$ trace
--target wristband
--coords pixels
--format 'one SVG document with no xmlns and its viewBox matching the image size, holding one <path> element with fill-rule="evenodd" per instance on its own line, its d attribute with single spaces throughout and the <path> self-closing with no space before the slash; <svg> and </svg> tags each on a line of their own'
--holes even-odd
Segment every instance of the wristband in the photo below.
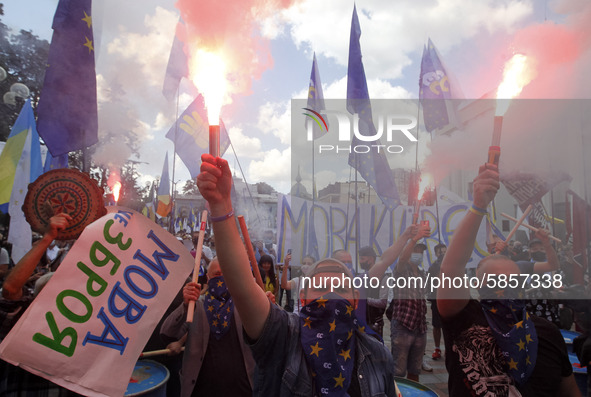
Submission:
<svg viewBox="0 0 591 397">
<path fill-rule="evenodd" d="M 233 208 L 230 212 L 224 215 L 216 217 L 211 217 L 210 220 L 213 223 L 224 221 L 234 216 L 234 213 Z"/>
<path fill-rule="evenodd" d="M 484 209 L 479 208 L 474 205 L 472 205 L 469 209 L 469 211 L 477 215 L 483 216 L 487 214 L 487 211 Z"/>
</svg>

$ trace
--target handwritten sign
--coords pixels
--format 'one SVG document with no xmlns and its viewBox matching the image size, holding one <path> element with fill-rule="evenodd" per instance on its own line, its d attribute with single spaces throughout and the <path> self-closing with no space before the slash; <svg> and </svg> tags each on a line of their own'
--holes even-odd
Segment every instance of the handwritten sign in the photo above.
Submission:
<svg viewBox="0 0 591 397">
<path fill-rule="evenodd" d="M 139 213 L 120 207 L 109 207 L 109 213 L 86 228 L 46 286 L 0 345 L 1 358 L 73 391 L 90 396 L 112 396 L 124 394 L 136 361 L 152 332 L 193 268 L 193 259 L 188 250 L 173 236 Z"/>
<path fill-rule="evenodd" d="M 329 257 L 335 250 L 346 249 L 354 258 L 356 241 L 359 241 L 359 247 L 371 246 L 379 256 L 397 239 L 412 222 L 413 206 L 399 206 L 393 211 L 389 211 L 381 204 L 359 204 L 356 211 L 355 205 L 333 204 L 280 195 L 277 204 L 278 234 L 278 257 L 283 259 L 288 249 L 292 249 L 292 264 L 300 263 L 304 255 L 311 255 L 317 259 Z M 436 207 L 421 207 L 419 219 L 430 221 L 431 235 L 422 241 L 428 247 L 423 264 L 426 269 L 436 260 L 433 249 L 439 243 L 438 236 L 441 235 L 441 242 L 448 245 L 455 229 L 471 204 L 463 201 L 463 203 L 439 205 L 439 222 L 440 234 L 438 228 Z M 486 247 L 486 228 L 484 220 L 479 230 L 472 256 L 467 267 L 475 267 L 484 256 L 488 255 Z"/>
</svg>

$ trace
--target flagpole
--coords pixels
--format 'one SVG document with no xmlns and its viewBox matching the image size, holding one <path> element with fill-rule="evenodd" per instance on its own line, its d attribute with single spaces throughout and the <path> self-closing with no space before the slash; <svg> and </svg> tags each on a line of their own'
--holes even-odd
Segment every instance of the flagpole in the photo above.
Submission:
<svg viewBox="0 0 591 397">
<path fill-rule="evenodd" d="M 176 205 L 175 202 L 175 188 L 176 184 L 175 179 L 176 149 L 177 139 L 178 123 L 175 123 L 175 127 L 173 147 L 173 154 L 172 177 L 172 182 L 171 187 L 172 185 L 171 204 L 172 204 L 171 208 L 169 224 L 169 232 L 174 235 L 174 230 L 173 219 Z M 178 120 L 179 103 L 180 91 L 180 84 L 177 88 L 176 109 L 175 114 L 176 112 L 176 120 Z"/>
<path fill-rule="evenodd" d="M 243 180 L 244 179 L 247 190 L 255 211 L 259 225 L 262 225 L 258 211 L 256 206 L 254 202 L 254 200 L 244 173 L 237 155 L 233 146 L 232 142 L 230 140 L 230 145 L 231 147 L 237 162 L 242 175 Z"/>
</svg>

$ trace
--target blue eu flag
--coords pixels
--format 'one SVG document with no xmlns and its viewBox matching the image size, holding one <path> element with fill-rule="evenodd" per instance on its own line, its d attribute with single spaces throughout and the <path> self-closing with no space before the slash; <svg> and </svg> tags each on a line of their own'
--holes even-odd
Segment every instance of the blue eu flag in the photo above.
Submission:
<svg viewBox="0 0 591 397">
<path fill-rule="evenodd" d="M 72 151 L 82 149 L 98 142 L 98 131 L 96 79 L 91 11 L 91 0 L 59 0 L 52 27 L 54 31 L 49 53 L 48 62 L 38 108 L 38 130 L 52 155 L 56 157 Z"/>
<path fill-rule="evenodd" d="M 372 112 L 362 58 L 360 43 L 361 30 L 356 10 L 354 6 L 351 29 L 348 68 L 347 93 L 347 108 L 350 113 L 359 115 L 359 132 L 364 135 L 375 136 L 376 130 L 372 118 Z M 400 204 L 400 200 L 393 174 L 383 151 L 372 150 L 366 153 L 359 153 L 351 152 L 349 159 L 349 165 L 354 167 L 373 188 L 384 204 L 391 211 Z M 352 146 L 364 144 L 355 136 L 353 139 Z"/>
</svg>

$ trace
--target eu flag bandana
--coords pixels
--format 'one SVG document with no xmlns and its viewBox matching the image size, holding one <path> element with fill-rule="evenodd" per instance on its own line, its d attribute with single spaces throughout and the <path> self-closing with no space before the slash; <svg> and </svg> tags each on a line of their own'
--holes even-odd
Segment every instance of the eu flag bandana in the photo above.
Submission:
<svg viewBox="0 0 591 397">
<path fill-rule="evenodd" d="M 210 332 L 214 334 L 215 338 L 218 340 L 229 330 L 234 312 L 234 307 L 233 300 L 229 293 L 223 278 L 222 276 L 211 278 L 208 282 L 208 289 L 205 294 L 204 307 L 210 328 Z"/>
<path fill-rule="evenodd" d="M 496 342 L 505 357 L 507 368 L 507 373 L 515 382 L 518 386 L 524 384 L 530 377 L 536 364 L 538 347 L 538 339 L 534 324 L 526 311 L 525 304 L 522 300 L 498 300 L 486 299 L 481 301 L 483 311 Z"/>
<path fill-rule="evenodd" d="M 355 354 L 355 330 L 362 330 L 357 320 L 354 309 L 347 300 L 334 293 L 330 293 L 315 300 L 303 307 L 299 314 L 301 327 L 301 344 L 309 367 L 313 375 L 316 391 L 322 396 L 346 396 L 353 374 Z"/>
</svg>

